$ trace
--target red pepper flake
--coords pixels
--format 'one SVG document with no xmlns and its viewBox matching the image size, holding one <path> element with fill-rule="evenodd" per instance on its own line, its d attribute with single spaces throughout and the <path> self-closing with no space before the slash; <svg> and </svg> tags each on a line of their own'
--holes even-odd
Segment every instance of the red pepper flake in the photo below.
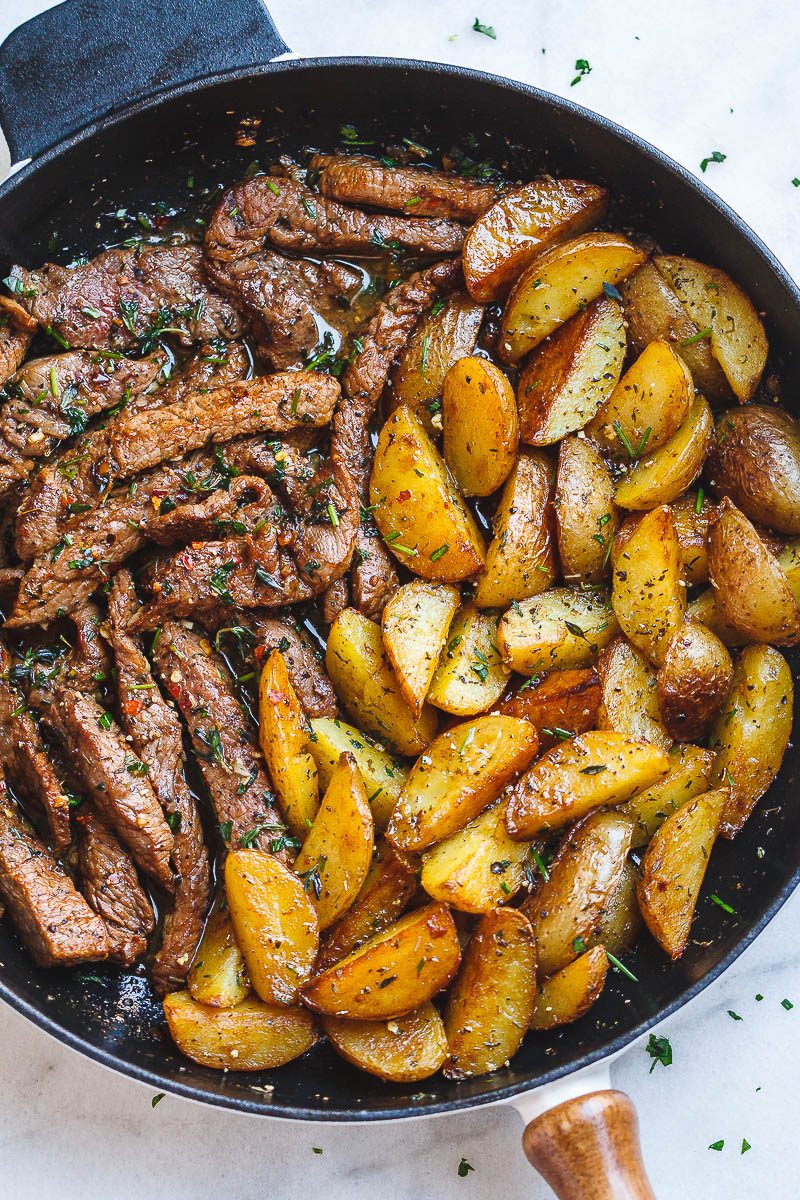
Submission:
<svg viewBox="0 0 800 1200">
<path fill-rule="evenodd" d="M 404 502 L 411 499 L 411 493 L 409 489 L 405 489 L 398 493 L 397 502 Z"/>
<path fill-rule="evenodd" d="M 142 701 L 138 699 L 133 699 L 125 702 L 122 706 L 125 715 L 133 717 L 138 716 L 142 711 L 144 706 Z"/>
</svg>

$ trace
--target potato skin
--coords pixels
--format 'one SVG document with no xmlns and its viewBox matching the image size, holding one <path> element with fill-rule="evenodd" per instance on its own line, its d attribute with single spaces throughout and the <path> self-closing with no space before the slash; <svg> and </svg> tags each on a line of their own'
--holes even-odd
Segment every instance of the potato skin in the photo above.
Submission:
<svg viewBox="0 0 800 1200">
<path fill-rule="evenodd" d="M 398 361 L 387 389 L 388 404 L 392 410 L 404 403 L 417 412 L 429 430 L 432 426 L 429 404 L 441 395 L 443 380 L 453 364 L 465 355 L 471 354 L 475 346 L 483 317 L 483 308 L 463 292 L 456 292 L 447 298 L 443 306 L 425 316 L 413 331 Z"/>
<path fill-rule="evenodd" d="M 717 420 L 707 464 L 707 476 L 712 487 L 719 496 L 728 496 L 750 520 L 787 534 L 800 534 L 800 423 L 783 409 L 754 404 L 723 413 Z"/>
<path fill-rule="evenodd" d="M 597 448 L 586 438 L 575 436 L 566 438 L 560 443 L 554 502 L 559 553 L 564 581 L 570 583 L 600 583 L 609 573 L 609 545 L 613 542 L 620 516 L 614 502 L 614 486 L 610 472 Z"/>
<path fill-rule="evenodd" d="M 688 742 L 701 740 L 724 703 L 730 689 L 733 675 L 733 667 L 730 655 L 721 640 L 707 628 L 697 623 L 685 622 L 670 644 L 658 673 L 658 703 L 664 724 L 676 741 Z"/>
<path fill-rule="evenodd" d="M 518 415 L 514 392 L 505 374 L 491 362 L 477 357 L 465 357 L 453 364 L 444 379 L 442 390 L 443 447 L 445 460 L 464 496 L 487 496 L 497 490 L 505 481 L 514 466 L 518 441 Z"/>
<path fill-rule="evenodd" d="M 542 679 L 523 684 L 513 693 L 502 700 L 498 707 L 501 713 L 528 720 L 537 730 L 539 737 L 539 748 L 543 753 L 561 740 L 555 730 L 560 730 L 571 735 L 583 733 L 595 728 L 602 696 L 601 684 L 597 671 L 592 668 L 554 670 Z"/>
</svg>

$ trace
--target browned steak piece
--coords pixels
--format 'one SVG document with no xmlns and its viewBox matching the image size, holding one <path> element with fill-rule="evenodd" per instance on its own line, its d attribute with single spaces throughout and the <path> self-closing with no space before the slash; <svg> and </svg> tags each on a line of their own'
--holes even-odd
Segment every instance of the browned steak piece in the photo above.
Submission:
<svg viewBox="0 0 800 1200">
<path fill-rule="evenodd" d="M 151 974 L 160 995 L 182 986 L 202 932 L 210 894 L 210 869 L 200 817 L 184 775 L 185 760 L 180 719 L 157 687 L 138 638 L 128 633 L 128 627 L 139 606 L 129 571 L 120 570 L 114 578 L 109 599 L 108 626 L 117 672 L 117 684 L 122 724 L 160 802 L 174 836 L 172 860 L 177 876 L 172 908 L 165 917 L 162 940 Z"/>
<path fill-rule="evenodd" d="M 78 865 L 83 893 L 92 908 L 104 922 L 109 944 L 109 958 L 129 967 L 146 952 L 149 937 L 155 926 L 155 916 L 151 902 L 139 882 L 134 864 L 108 825 L 90 807 L 83 805 L 76 818 L 78 833 Z"/>
<path fill-rule="evenodd" d="M 15 373 L 24 359 L 34 335 L 36 324 L 18 302 L 8 297 L 0 296 L 0 386 Z"/>
<path fill-rule="evenodd" d="M 188 727 L 191 739 L 216 815 L 222 839 L 227 848 L 252 847 L 269 848 L 270 843 L 285 836 L 286 831 L 278 811 L 250 717 L 235 694 L 233 680 L 222 658 L 214 652 L 205 637 L 172 620 L 164 622 L 153 649 L 155 668 L 168 694 L 175 700 Z"/>
<path fill-rule="evenodd" d="M 328 155 L 316 154 L 308 163 L 311 170 L 318 173 L 318 187 L 323 195 L 351 204 L 371 206 L 410 214 L 416 217 L 443 217 L 472 223 L 485 213 L 498 198 L 498 188 L 494 183 L 481 182 L 445 172 L 414 166 L 385 166 L 380 160 L 364 155 Z"/>
<path fill-rule="evenodd" d="M 247 619 L 255 637 L 254 657 L 260 665 L 274 649 L 280 651 L 286 663 L 290 680 L 308 717 L 336 716 L 337 703 L 333 686 L 308 634 L 288 618 L 280 618 L 253 612 Z"/>
<path fill-rule="evenodd" d="M 10 801 L 0 775 L 0 895 L 18 932 L 37 965 L 45 967 L 58 965 L 67 966 L 108 957 L 109 945 L 104 923 L 91 909 L 67 874 L 33 832 Z"/>
<path fill-rule="evenodd" d="M 224 194 L 213 214 L 206 233 L 205 248 L 208 260 L 227 262 L 256 253 L 267 243 L 277 249 L 305 253 L 320 251 L 338 253 L 390 247 L 433 255 L 459 253 L 466 232 L 462 226 L 448 220 L 391 216 L 365 212 L 312 192 L 294 178 L 279 178 L 262 175 L 241 181 Z"/>
<path fill-rule="evenodd" d="M 108 645 L 101 632 L 102 616 L 96 605 L 89 601 L 84 601 L 69 614 L 76 628 L 75 643 L 66 663 L 63 678 L 70 688 L 91 694 L 96 692 L 101 683 L 111 680 L 111 661 Z"/>
<path fill-rule="evenodd" d="M 338 615 L 348 607 L 350 602 L 350 594 L 349 581 L 347 577 L 342 577 L 330 585 L 326 590 L 322 598 L 322 612 L 323 620 L 326 625 L 331 625 Z"/>
<path fill-rule="evenodd" d="M 106 250 L 86 264 L 70 268 L 49 263 L 34 271 L 15 265 L 10 274 L 17 301 L 45 329 L 54 331 L 67 348 L 124 349 L 145 344 L 166 331 L 187 343 L 221 337 L 231 340 L 242 335 L 242 321 L 228 302 L 209 288 L 202 267 L 202 252 L 200 246 L 144 246 Z"/>
</svg>

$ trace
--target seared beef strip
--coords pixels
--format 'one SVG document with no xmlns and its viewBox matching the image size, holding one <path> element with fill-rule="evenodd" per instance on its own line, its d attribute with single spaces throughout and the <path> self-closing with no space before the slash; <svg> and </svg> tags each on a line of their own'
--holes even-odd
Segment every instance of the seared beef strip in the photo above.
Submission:
<svg viewBox="0 0 800 1200">
<path fill-rule="evenodd" d="M 32 321 L 26 311 L 15 301 L 7 297 L 0 296 L 0 387 L 17 371 L 24 359 L 34 335 L 36 323 Z"/>
<path fill-rule="evenodd" d="M 58 864 L 12 804 L 6 791 L 5 782 L 0 773 L 0 895 L 20 935 L 36 964 L 43 967 L 72 965 L 107 958 L 110 950 L 104 922 L 95 914 L 75 887 L 64 869 Z"/>
<path fill-rule="evenodd" d="M 200 246 L 143 245 L 104 251 L 88 263 L 70 268 L 49 263 L 34 272 L 17 265 L 10 272 L 18 302 L 44 329 L 53 330 L 67 347 L 120 350 L 145 345 L 164 332 L 176 335 L 184 344 L 216 338 L 234 339 L 242 334 L 241 320 L 231 305 L 207 286 L 202 266 L 202 252 Z"/>
<path fill-rule="evenodd" d="M 162 942 L 153 965 L 153 978 L 160 995 L 182 986 L 201 935 L 210 894 L 210 868 L 199 814 L 184 775 L 185 759 L 180 721 L 174 709 L 164 698 L 154 682 L 149 663 L 137 638 L 127 630 L 139 607 L 129 572 L 121 569 L 114 578 L 109 598 L 109 636 L 116 664 L 121 722 L 160 802 L 174 835 L 172 860 L 177 876 L 173 904 L 164 921 Z"/>
<path fill-rule="evenodd" d="M 125 966 L 130 966 L 146 952 L 149 937 L 155 926 L 155 916 L 151 902 L 141 886 L 133 863 L 113 832 L 91 807 L 83 804 L 76 818 L 78 837 L 78 863 L 82 890 L 91 907 L 105 923 L 109 946 L 109 957 Z"/>
<path fill-rule="evenodd" d="M 255 636 L 254 656 L 257 663 L 262 664 L 273 650 L 279 650 L 283 655 L 291 682 L 308 717 L 334 717 L 337 713 L 337 704 L 335 692 L 310 638 L 299 625 L 292 623 L 291 619 L 254 612 L 244 618 Z"/>
<path fill-rule="evenodd" d="M 380 160 L 364 155 L 329 155 L 317 154 L 310 159 L 309 168 L 318 174 L 318 188 L 323 195 L 354 205 L 365 205 L 409 214 L 415 217 L 441 217 L 472 223 L 485 213 L 498 197 L 497 185 L 417 166 L 385 166 Z"/>
<path fill-rule="evenodd" d="M 86 600 L 69 614 L 76 627 L 75 643 L 67 661 L 60 680 L 76 690 L 91 694 L 96 692 L 101 684 L 111 679 L 111 660 L 107 643 L 101 633 L 102 617 L 98 606 Z"/>
</svg>

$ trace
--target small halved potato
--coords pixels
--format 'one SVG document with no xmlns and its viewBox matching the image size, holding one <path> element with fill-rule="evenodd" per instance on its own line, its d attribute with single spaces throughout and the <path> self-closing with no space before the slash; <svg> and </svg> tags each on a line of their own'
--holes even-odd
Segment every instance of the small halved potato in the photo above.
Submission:
<svg viewBox="0 0 800 1200">
<path fill-rule="evenodd" d="M 539 255 L 521 275 L 512 289 L 505 306 L 497 344 L 500 357 L 506 362 L 515 363 L 573 316 L 603 293 L 605 284 L 614 287 L 645 260 L 644 252 L 622 235 L 594 231 L 555 246 Z"/>
<path fill-rule="evenodd" d="M 630 641 L 658 666 L 662 662 L 671 639 L 682 625 L 687 605 L 685 584 L 682 578 L 680 551 L 672 511 L 667 505 L 647 513 L 637 526 L 617 557 L 613 572 L 612 605 L 619 624 Z"/>
<path fill-rule="evenodd" d="M 308 748 L 317 765 L 320 783 L 324 789 L 328 787 L 342 753 L 351 753 L 354 757 L 364 783 L 376 830 L 379 834 L 384 831 L 407 774 L 407 767 L 360 730 L 337 718 L 314 718 L 311 722 L 311 735 Z"/>
<path fill-rule="evenodd" d="M 771 405 L 750 404 L 742 408 L 721 413 L 717 421 L 715 435 L 709 454 L 707 469 L 709 480 L 716 494 L 729 496 L 743 513 L 753 521 L 787 534 L 800 534 L 800 423 L 785 410 Z"/>
<path fill-rule="evenodd" d="M 390 415 L 380 433 L 374 458 L 369 495 L 374 520 L 389 549 L 413 573 L 424 578 L 455 582 L 474 574 L 483 564 L 485 553 L 483 541 L 474 518 L 465 504 L 445 463 L 429 437 L 420 418 L 407 406 L 401 406 Z"/>
<path fill-rule="evenodd" d="M 549 670 L 591 666 L 600 651 L 613 639 L 619 628 L 606 591 L 601 589 L 583 590 L 565 587 L 553 589 L 529 600 L 513 603 L 500 620 L 497 631 L 497 644 L 503 660 L 510 669 L 529 675 Z"/>
<path fill-rule="evenodd" d="M 237 944 L 228 911 L 215 907 L 208 919 L 187 978 L 187 987 L 193 999 L 200 1003 L 213 1007 L 230 1008 L 236 1006 L 250 993 L 251 987 L 243 957 Z"/>
<path fill-rule="evenodd" d="M 431 404 L 441 398 L 443 380 L 454 363 L 474 351 L 483 317 L 483 308 L 463 292 L 454 292 L 442 303 L 435 306 L 417 325 L 401 353 L 386 391 L 390 408 L 406 405 L 416 411 L 429 430 L 431 429 Z"/>
<path fill-rule="evenodd" d="M 729 797 L 729 789 L 725 787 L 699 795 L 669 816 L 657 830 L 648 846 L 642 865 L 638 894 L 641 911 L 648 928 L 662 949 L 673 959 L 679 958 L 685 950 L 697 901 L 711 851 L 719 829 L 721 817 Z"/>
<path fill-rule="evenodd" d="M 687 493 L 670 505 L 672 512 L 679 544 L 683 577 L 689 586 L 708 582 L 708 531 L 711 520 L 716 511 L 716 505 L 705 497 L 701 490 Z M 622 549 L 644 515 L 638 512 L 629 512 L 624 518 L 617 531 L 611 551 L 611 563 L 615 566 Z"/>
<path fill-rule="evenodd" d="M 666 751 L 672 745 L 672 739 L 663 724 L 658 702 L 656 673 L 643 655 L 624 638 L 618 638 L 601 653 L 597 668 L 602 687 L 602 700 L 597 718 L 597 728 L 613 730 L 653 744 Z"/>
<path fill-rule="evenodd" d="M 560 444 L 554 503 L 559 554 L 563 579 L 570 583 L 600 583 L 607 577 L 609 559 L 618 523 L 618 514 L 614 501 L 614 486 L 610 472 L 597 448 L 586 437 L 566 437 Z"/>
<path fill-rule="evenodd" d="M 566 435 L 586 426 L 606 402 L 620 377 L 626 353 L 626 338 L 621 304 L 601 294 L 584 310 L 578 312 L 530 354 L 520 376 L 517 391 L 520 419 L 520 437 L 523 442 L 540 446 L 554 444 Z"/>
<path fill-rule="evenodd" d="M 662 339 L 650 342 L 616 386 L 587 428 L 589 435 L 600 442 L 615 456 L 624 459 L 634 456 L 640 458 L 645 451 L 651 452 L 664 444 L 677 430 L 687 415 L 694 397 L 694 385 L 688 368 L 669 343 Z"/>
<path fill-rule="evenodd" d="M 542 251 L 556 242 L 581 233 L 602 219 L 606 211 L 608 194 L 605 189 L 583 181 L 543 178 L 506 193 L 469 229 L 464 243 L 462 257 L 465 281 L 470 295 L 483 303 L 491 303 L 502 299 L 521 272 Z"/>
<path fill-rule="evenodd" d="M 319 801 L 316 763 L 307 750 L 308 734 L 308 721 L 290 680 L 283 655 L 277 650 L 271 653 L 261 672 L 259 687 L 259 713 L 260 743 L 278 798 L 281 811 L 294 837 L 302 841 L 318 809 Z"/>
<path fill-rule="evenodd" d="M 730 655 L 721 640 L 712 632 L 701 624 L 686 621 L 671 641 L 658 674 L 658 705 L 665 727 L 675 739 L 682 742 L 697 741 L 703 738 L 729 693 L 733 671 Z"/>
<path fill-rule="evenodd" d="M 489 360 L 477 357 L 465 357 L 454 363 L 445 377 L 442 388 L 443 449 L 445 460 L 463 496 L 488 496 L 502 486 L 513 467 L 518 443 L 518 417 L 514 392 L 505 374 Z"/>
<path fill-rule="evenodd" d="M 420 851 L 461 829 L 480 813 L 529 763 L 538 749 L 536 731 L 529 722 L 499 715 L 489 715 L 455 725 L 437 737 L 412 768 L 392 815 L 386 835 L 389 843 L 397 850 L 408 852 Z"/>
<path fill-rule="evenodd" d="M 270 1004 L 291 1005 L 296 1001 L 299 986 L 310 976 L 318 948 L 319 939 L 316 913 L 300 879 L 276 858 L 257 850 L 238 850 L 230 853 L 225 860 L 225 888 L 235 936 L 242 953 L 252 985 L 261 999 Z"/>
<path fill-rule="evenodd" d="M 555 747 L 538 760 L 512 789 L 506 815 L 507 828 L 512 837 L 530 839 L 543 831 L 558 828 L 598 807 L 621 804 L 639 791 L 653 784 L 668 772 L 667 755 L 655 745 L 612 731 L 589 731 Z"/>
<path fill-rule="evenodd" d="M 701 332 L 709 330 L 711 349 L 738 400 L 743 403 L 751 399 L 759 383 L 767 359 L 768 345 L 763 324 L 747 295 L 723 271 L 689 258 L 676 256 L 656 256 L 653 263 L 675 293 L 689 316 Z"/>
<path fill-rule="evenodd" d="M 343 958 L 400 918 L 417 891 L 417 874 L 406 866 L 384 842 L 378 845 L 376 856 L 361 890 L 350 908 L 328 931 L 322 943 L 317 962 L 317 969 L 322 970 Z"/>
<path fill-rule="evenodd" d="M 790 668 L 781 654 L 768 645 L 753 645 L 743 649 L 734 667 L 733 684 L 728 698 L 710 734 L 709 745 L 716 750 L 715 779 L 730 786 L 730 798 L 723 815 L 721 833 L 732 838 L 743 826 L 756 804 L 777 775 L 791 735 L 793 716 L 793 683 Z"/>
<path fill-rule="evenodd" d="M 525 682 L 510 696 L 501 702 L 499 709 L 503 714 L 527 720 L 537 729 L 540 750 L 546 751 L 559 741 L 595 728 L 602 696 L 600 680 L 596 669 L 580 669 L 553 671 L 542 679 L 534 678 Z"/>
<path fill-rule="evenodd" d="M 268 1004 L 252 997 L 243 1000 L 234 1007 L 214 1008 L 196 1002 L 187 991 L 168 994 L 163 1001 L 164 1013 L 171 1036 L 181 1052 L 202 1066 L 228 1071 L 254 1071 L 271 1069 L 284 1065 L 306 1052 L 318 1040 L 313 1017 L 305 1009 Z"/>
<path fill-rule="evenodd" d="M 629 858 L 625 863 L 620 881 L 600 916 L 598 923 L 594 931 L 586 941 L 587 948 L 601 946 L 610 953 L 620 956 L 633 947 L 642 925 L 642 920 L 637 897 L 638 871 Z"/>
<path fill-rule="evenodd" d="M 488 1073 L 506 1064 L 519 1047 L 533 1016 L 536 994 L 536 954 L 532 929 L 528 920 L 518 909 L 496 908 L 482 917 L 467 947 L 461 969 L 450 993 L 445 1013 L 445 1025 L 450 1052 L 444 1073 L 449 1079 L 464 1079 Z"/>
<path fill-rule="evenodd" d="M 552 468 L 545 456 L 538 452 L 520 454 L 513 473 L 507 482 L 493 522 L 493 539 L 488 548 L 485 565 L 478 578 L 474 596 L 476 605 L 483 608 L 502 607 L 514 600 L 524 599 L 546 590 L 554 583 L 557 571 L 553 546 L 551 497 L 552 489 Z"/>
<path fill-rule="evenodd" d="M 419 1007 L 448 984 L 457 971 L 461 955 L 456 927 L 447 907 L 439 904 L 432 904 L 410 913 L 304 985 L 302 998 L 312 1009 L 327 1014 L 349 1018 L 377 1020 L 401 1016 Z"/>
<path fill-rule="evenodd" d="M 646 448 L 617 489 L 615 499 L 620 507 L 635 510 L 647 510 L 674 501 L 691 486 L 703 467 L 713 436 L 713 417 L 707 401 L 701 396 L 696 396 L 682 424 L 668 441 L 650 453 Z"/>
<path fill-rule="evenodd" d="M 501 660 L 497 645 L 497 617 L 488 612 L 480 612 L 471 604 L 464 604 L 456 615 L 449 632 L 449 637 L 428 694 L 429 703 L 455 716 L 469 716 L 486 711 L 495 703 L 506 687 L 509 673 Z"/>
<path fill-rule="evenodd" d="M 402 693 L 385 651 L 380 626 L 353 609 L 345 609 L 335 620 L 329 629 L 326 653 L 326 668 L 344 708 L 362 725 L 379 737 L 399 753 L 410 755 L 419 753 L 435 736 L 437 725 L 436 713 L 429 707 L 424 705 L 419 715 L 415 715 Z"/>
<path fill-rule="evenodd" d="M 460 596 L 456 586 L 415 579 L 397 590 L 384 607 L 381 619 L 384 645 L 403 694 L 417 718 L 421 712 L 454 616 L 458 607 Z"/>
<path fill-rule="evenodd" d="M 353 1065 L 388 1082 L 415 1082 L 429 1077 L 442 1067 L 448 1053 L 448 1045 L 443 1022 L 436 1008 L 428 1001 L 405 1015 L 388 1020 L 364 1021 L 328 1016 L 322 1019 L 323 1030 L 338 1053 Z"/>
<path fill-rule="evenodd" d="M 708 628 L 728 647 L 735 647 L 747 644 L 750 639 L 732 626 L 724 618 L 713 588 L 709 587 L 699 594 L 687 607 L 686 620 L 704 625 Z"/>
<path fill-rule="evenodd" d="M 584 1015 L 598 999 L 603 989 L 608 969 L 608 959 L 606 951 L 601 944 L 590 949 L 556 973 L 542 982 L 537 996 L 530 1028 L 536 1030 L 548 1030 L 574 1022 Z"/>
<path fill-rule="evenodd" d="M 674 746 L 669 755 L 669 771 L 660 781 L 638 793 L 619 810 L 632 818 L 635 824 L 632 842 L 633 848 L 646 845 L 666 818 L 688 801 L 709 790 L 713 782 L 714 756 L 712 752 L 690 744 Z"/>
</svg>

